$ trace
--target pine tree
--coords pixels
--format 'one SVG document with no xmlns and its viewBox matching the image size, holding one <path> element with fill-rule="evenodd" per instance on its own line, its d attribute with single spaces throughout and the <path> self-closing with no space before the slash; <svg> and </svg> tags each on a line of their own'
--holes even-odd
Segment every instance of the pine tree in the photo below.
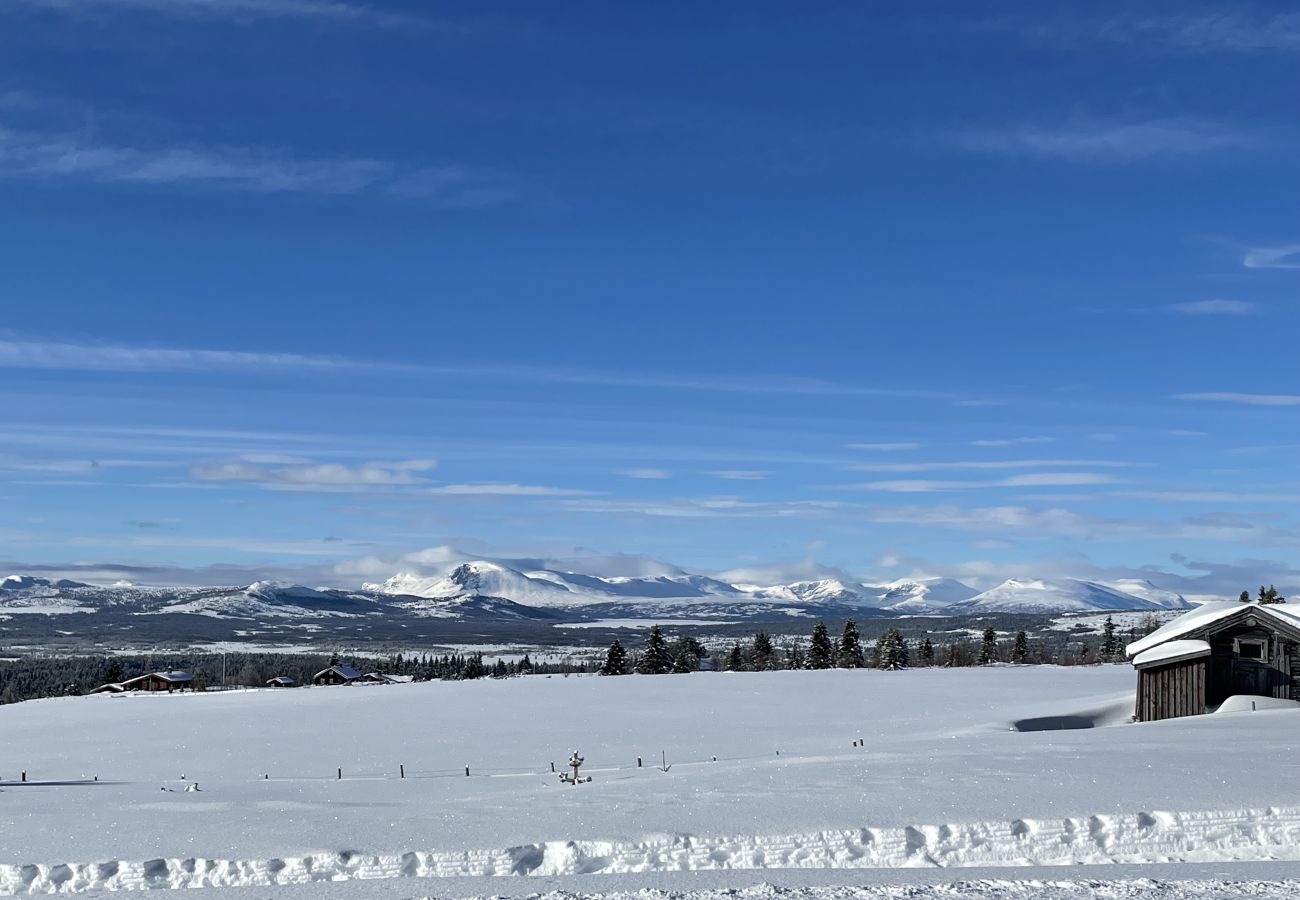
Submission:
<svg viewBox="0 0 1300 900">
<path fill-rule="evenodd" d="M 1251 596 L 1249 590 L 1243 590 L 1239 596 L 1239 602 L 1244 603 L 1251 603 Z"/>
<path fill-rule="evenodd" d="M 533 665 L 528 654 L 526 652 L 519 661 L 516 668 L 519 673 L 521 674 L 532 671 Z"/>
<path fill-rule="evenodd" d="M 845 624 L 837 649 L 837 663 L 839 667 L 852 669 L 861 668 L 866 664 L 859 633 L 853 620 L 849 619 Z"/>
<path fill-rule="evenodd" d="M 672 666 L 672 658 L 669 652 L 667 643 L 658 625 L 653 625 L 647 635 L 645 650 L 640 658 L 637 670 L 639 674 L 662 674 L 668 672 Z"/>
<path fill-rule="evenodd" d="M 627 656 L 626 651 L 619 640 L 615 639 L 610 646 L 604 663 L 599 671 L 600 675 L 610 676 L 627 674 Z"/>
<path fill-rule="evenodd" d="M 745 664 L 744 656 L 739 643 L 735 643 L 729 652 L 727 657 L 725 666 L 727 671 L 743 671 Z"/>
<path fill-rule="evenodd" d="M 928 666 L 933 665 L 935 658 L 935 649 L 929 637 L 928 636 L 923 639 L 919 649 L 919 657 L 923 665 Z"/>
<path fill-rule="evenodd" d="M 1116 635 L 1113 617 L 1109 614 L 1104 621 L 1103 634 L 1101 645 L 1101 660 L 1107 662 L 1114 661 L 1119 652 L 1119 641 Z"/>
<path fill-rule="evenodd" d="M 675 673 L 686 673 L 698 671 L 700 661 L 706 654 L 705 648 L 694 638 L 687 636 L 681 636 L 674 641 L 670 649 L 670 653 L 672 658 L 671 671 Z"/>
<path fill-rule="evenodd" d="M 1022 630 L 1017 632 L 1014 643 L 1010 659 L 1014 662 L 1023 664 L 1027 662 L 1029 657 L 1029 646 L 1026 632 Z"/>
<path fill-rule="evenodd" d="M 1277 590 L 1271 583 L 1266 590 L 1261 584 L 1259 590 L 1258 603 L 1262 605 L 1268 605 L 1285 603 L 1285 597 L 1279 595 Z"/>
<path fill-rule="evenodd" d="M 806 667 L 815 670 L 828 669 L 832 667 L 834 663 L 832 646 L 826 626 L 823 622 L 818 622 L 814 627 L 807 656 Z"/>
<path fill-rule="evenodd" d="M 981 648 L 979 656 L 979 664 L 986 665 L 999 661 L 999 656 L 996 631 L 992 626 L 988 626 L 983 633 Z"/>
<path fill-rule="evenodd" d="M 894 671 L 906 667 L 906 652 L 904 643 L 900 634 L 896 628 L 891 627 L 878 639 L 876 649 L 877 664 L 879 668 Z"/>
<path fill-rule="evenodd" d="M 754 671 L 765 671 L 772 668 L 773 655 L 774 651 L 770 639 L 765 632 L 760 630 L 754 637 L 751 652 Z"/>
<path fill-rule="evenodd" d="M 801 641 L 797 639 L 786 647 L 786 668 L 793 670 L 799 670 L 807 668 L 807 661 L 805 652 Z"/>
</svg>

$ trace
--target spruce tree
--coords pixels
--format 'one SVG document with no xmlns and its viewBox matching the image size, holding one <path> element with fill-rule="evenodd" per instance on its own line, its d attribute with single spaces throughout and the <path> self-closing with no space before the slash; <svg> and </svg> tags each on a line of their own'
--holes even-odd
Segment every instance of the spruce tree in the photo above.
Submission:
<svg viewBox="0 0 1300 900">
<path fill-rule="evenodd" d="M 1285 597 L 1280 596 L 1276 588 L 1271 583 L 1266 590 L 1261 584 L 1259 590 L 1258 603 L 1262 605 L 1268 605 L 1285 603 Z"/>
<path fill-rule="evenodd" d="M 1101 661 L 1112 662 L 1118 654 L 1119 642 L 1115 632 L 1115 626 L 1112 615 L 1107 615 L 1103 627 L 1103 635 L 1101 645 Z"/>
<path fill-rule="evenodd" d="M 765 632 L 760 630 L 754 637 L 751 652 L 753 667 L 755 671 L 765 671 L 772 668 L 773 657 L 774 651 L 770 639 Z"/>
<path fill-rule="evenodd" d="M 807 662 L 806 655 L 801 641 L 797 639 L 786 647 L 786 668 L 793 670 L 799 670 L 807 668 Z"/>
<path fill-rule="evenodd" d="M 652 626 L 647 636 L 645 649 L 641 657 L 637 670 L 641 674 L 662 674 L 668 672 L 672 666 L 672 660 L 667 643 L 658 624 Z"/>
<path fill-rule="evenodd" d="M 1239 596 L 1239 602 L 1243 603 L 1247 603 L 1251 602 L 1251 596 L 1249 590 L 1243 590 Z"/>
<path fill-rule="evenodd" d="M 992 626 L 988 626 L 983 633 L 981 648 L 979 656 L 979 664 L 986 665 L 999 661 L 999 657 L 996 632 Z"/>
<path fill-rule="evenodd" d="M 729 652 L 727 657 L 725 666 L 727 671 L 742 671 L 745 666 L 744 656 L 739 643 L 735 643 Z"/>
<path fill-rule="evenodd" d="M 876 648 L 877 664 L 880 669 L 895 671 L 904 668 L 906 663 L 904 643 L 900 634 L 897 629 L 891 627 L 878 639 Z"/>
<path fill-rule="evenodd" d="M 681 636 L 674 641 L 670 649 L 670 653 L 672 660 L 671 671 L 675 673 L 686 673 L 698 670 L 700 661 L 706 654 L 705 649 L 699 641 L 689 636 Z"/>
<path fill-rule="evenodd" d="M 1014 643 L 1011 655 L 1011 660 L 1016 663 L 1024 664 L 1028 661 L 1029 653 L 1028 637 L 1024 630 L 1017 632 Z"/>
<path fill-rule="evenodd" d="M 818 622 L 814 627 L 807 656 L 806 667 L 813 670 L 830 669 L 834 664 L 834 654 L 827 628 L 823 622 Z"/>
<path fill-rule="evenodd" d="M 626 651 L 619 640 L 615 639 L 610 646 L 604 663 L 599 671 L 600 675 L 610 676 L 627 674 L 627 656 Z"/>
<path fill-rule="evenodd" d="M 861 668 L 866 664 L 859 633 L 853 620 L 849 618 L 846 622 L 837 647 L 837 663 L 839 667 L 852 669 Z"/>
<path fill-rule="evenodd" d="M 933 665 L 935 658 L 935 649 L 929 637 L 928 636 L 923 639 L 919 649 L 919 657 L 923 665 L 928 666 Z"/>
</svg>

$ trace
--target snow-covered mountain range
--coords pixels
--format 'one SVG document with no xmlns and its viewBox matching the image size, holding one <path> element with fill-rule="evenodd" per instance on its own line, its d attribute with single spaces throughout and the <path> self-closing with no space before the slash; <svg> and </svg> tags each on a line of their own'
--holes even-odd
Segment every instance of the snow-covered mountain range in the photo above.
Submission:
<svg viewBox="0 0 1300 900">
<path fill-rule="evenodd" d="M 1181 596 L 1145 581 L 1097 582 L 1074 579 L 1012 579 L 983 592 L 954 578 L 918 578 L 879 584 L 831 579 L 808 580 L 772 585 L 737 583 L 685 572 L 611 576 L 524 565 L 518 568 L 501 561 L 467 559 L 430 574 L 404 572 L 354 590 L 259 581 L 245 587 L 147 588 L 128 586 L 101 587 L 73 581 L 14 575 L 0 580 L 0 624 L 15 617 L 113 613 L 135 617 L 191 616 L 269 623 L 351 621 L 359 627 L 368 619 L 391 625 L 409 620 L 577 622 L 635 618 L 728 622 L 789 617 L 848 616 L 953 616 L 1179 609 L 1193 606 Z"/>
</svg>

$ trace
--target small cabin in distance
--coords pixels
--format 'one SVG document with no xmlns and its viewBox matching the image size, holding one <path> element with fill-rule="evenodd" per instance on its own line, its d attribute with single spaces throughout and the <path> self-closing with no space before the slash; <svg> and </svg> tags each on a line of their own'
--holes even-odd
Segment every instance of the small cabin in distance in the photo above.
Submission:
<svg viewBox="0 0 1300 900">
<path fill-rule="evenodd" d="M 1291 609 L 1282 604 L 1265 605 L 1227 601 L 1204 604 L 1128 646 L 1127 652 L 1138 674 L 1136 720 L 1149 721 L 1200 714 L 1213 710 L 1229 697 L 1239 695 L 1300 700 L 1300 608 Z"/>
<path fill-rule="evenodd" d="M 105 684 L 94 689 L 89 693 L 121 693 L 141 691 L 146 692 L 169 692 L 193 689 L 193 677 L 189 672 L 176 670 L 174 671 L 148 673 L 122 682 Z"/>
<path fill-rule="evenodd" d="M 363 675 L 350 666 L 339 664 L 330 667 L 315 674 L 312 679 L 313 685 L 338 685 L 351 684 L 362 679 Z"/>
</svg>

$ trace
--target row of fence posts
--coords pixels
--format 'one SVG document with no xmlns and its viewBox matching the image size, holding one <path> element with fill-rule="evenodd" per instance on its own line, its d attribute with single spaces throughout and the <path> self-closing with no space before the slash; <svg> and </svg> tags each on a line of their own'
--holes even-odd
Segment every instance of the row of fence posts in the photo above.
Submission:
<svg viewBox="0 0 1300 900">
<path fill-rule="evenodd" d="M 670 768 L 666 760 L 666 751 L 661 750 L 661 767 L 666 773 Z M 860 738 L 851 742 L 854 748 L 865 747 L 865 740 Z M 405 769 L 404 764 L 399 764 L 399 779 L 405 779 Z M 636 757 L 636 768 L 644 768 L 642 755 Z M 343 770 L 339 766 L 336 770 L 336 780 L 343 780 Z M 464 766 L 465 777 L 471 777 L 471 766 Z M 557 773 L 554 761 L 550 763 L 550 773 Z M 717 755 L 712 755 L 709 760 L 716 763 L 718 759 Z M 781 751 L 777 748 L 775 755 L 780 757 Z M 269 774 L 264 774 L 264 779 L 269 780 Z M 24 771 L 22 780 L 26 781 L 26 775 Z"/>
</svg>

